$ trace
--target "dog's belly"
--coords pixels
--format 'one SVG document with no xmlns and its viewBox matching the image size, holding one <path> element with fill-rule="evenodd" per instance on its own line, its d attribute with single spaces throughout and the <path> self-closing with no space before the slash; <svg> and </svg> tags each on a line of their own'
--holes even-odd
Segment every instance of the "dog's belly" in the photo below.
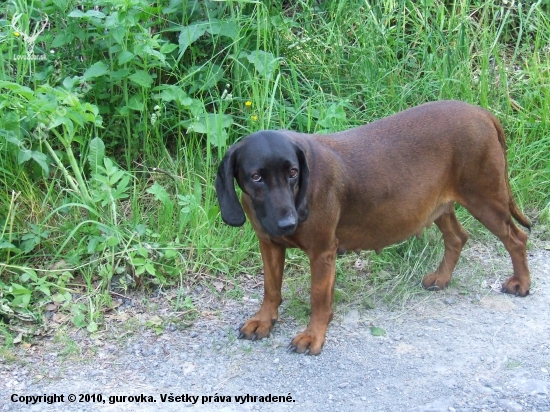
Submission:
<svg viewBox="0 0 550 412">
<path fill-rule="evenodd" d="M 347 221 L 348 220 L 341 221 L 336 230 L 336 237 L 338 240 L 338 252 L 343 253 L 347 251 L 372 250 L 378 251 L 386 247 L 407 239 L 415 235 L 421 234 L 424 228 L 428 227 L 441 215 L 452 211 L 455 203 L 452 201 L 437 205 L 423 212 L 413 211 L 402 213 L 392 213 L 392 210 L 387 209 L 383 212 L 367 214 L 361 220 Z"/>
<path fill-rule="evenodd" d="M 339 254 L 344 253 L 348 251 L 373 250 L 379 251 L 386 247 L 407 239 L 422 231 L 424 227 L 419 225 L 415 230 L 400 231 L 396 231 L 395 228 L 391 228 L 383 235 L 379 235 L 379 233 L 369 233 L 367 228 L 362 227 L 359 229 L 342 230 L 337 232 L 338 246 L 337 250 Z"/>
</svg>

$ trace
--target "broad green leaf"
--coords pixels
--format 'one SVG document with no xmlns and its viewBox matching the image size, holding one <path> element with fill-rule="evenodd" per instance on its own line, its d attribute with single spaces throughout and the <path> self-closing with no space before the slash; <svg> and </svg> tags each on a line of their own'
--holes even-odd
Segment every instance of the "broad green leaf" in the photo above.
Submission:
<svg viewBox="0 0 550 412">
<path fill-rule="evenodd" d="M 205 121 L 198 120 L 189 124 L 187 131 L 188 132 L 193 132 L 205 134 L 208 130 L 207 125 L 203 122 Z"/>
<path fill-rule="evenodd" d="M 93 333 L 97 331 L 98 330 L 98 326 L 96 322 L 92 321 L 88 324 L 87 328 L 88 332 Z"/>
<path fill-rule="evenodd" d="M 20 147 L 21 143 L 21 141 L 13 131 L 9 130 L 0 129 L 0 136 L 4 137 L 7 141 Z"/>
<path fill-rule="evenodd" d="M 32 151 L 32 158 L 43 170 L 46 175 L 50 174 L 49 173 L 49 166 L 48 157 L 46 154 L 36 151 Z"/>
<path fill-rule="evenodd" d="M 329 130 L 329 131 L 333 130 L 344 123 L 346 119 L 346 115 L 345 108 L 346 101 L 339 101 L 341 102 L 331 104 L 328 108 L 324 114 L 318 121 L 318 125 Z"/>
<path fill-rule="evenodd" d="M 144 265 L 146 261 L 145 258 L 143 258 L 135 257 L 131 259 L 131 261 L 132 265 L 137 266 L 142 266 Z"/>
<path fill-rule="evenodd" d="M 209 210 L 207 215 L 208 219 L 208 221 L 213 221 L 219 213 L 219 206 L 212 206 Z"/>
<path fill-rule="evenodd" d="M 141 55 L 146 55 L 154 57 L 163 63 L 165 62 L 165 55 L 160 52 L 153 47 L 148 45 L 142 47 L 141 50 L 134 50 L 135 53 Z"/>
<path fill-rule="evenodd" d="M 153 82 L 153 78 L 152 77 L 148 72 L 141 70 L 137 70 L 136 72 L 129 76 L 130 80 L 131 80 L 135 83 L 145 88 L 150 88 Z"/>
<path fill-rule="evenodd" d="M 48 129 L 52 129 L 60 125 L 64 125 L 65 127 L 66 132 L 64 137 L 68 140 L 72 139 L 74 136 L 74 126 L 73 122 L 70 117 L 64 116 L 57 116 L 52 119 L 52 122 L 48 125 Z"/>
<path fill-rule="evenodd" d="M 87 80 L 101 76 L 107 73 L 108 71 L 107 66 L 101 61 L 94 63 L 90 68 L 88 68 L 82 77 L 83 80 Z"/>
<path fill-rule="evenodd" d="M 40 240 L 38 237 L 34 237 L 23 241 L 20 244 L 20 250 L 24 253 L 28 253 L 32 251 L 40 242 Z"/>
<path fill-rule="evenodd" d="M 114 165 L 113 161 L 108 157 L 105 157 L 103 161 L 107 174 L 111 174 L 118 169 L 114 166 Z"/>
<path fill-rule="evenodd" d="M 170 202 L 170 197 L 168 193 L 165 188 L 160 185 L 155 180 L 155 183 L 151 187 L 146 190 L 146 192 L 154 195 L 155 199 L 160 201 L 164 204 Z"/>
<path fill-rule="evenodd" d="M 21 164 L 31 159 L 32 157 L 32 151 L 30 150 L 20 150 L 18 153 L 18 164 Z"/>
<path fill-rule="evenodd" d="M 272 78 L 275 71 L 278 66 L 278 61 L 272 53 L 267 52 L 260 50 L 256 50 L 246 55 L 247 60 L 254 65 L 257 72 L 261 75 L 268 79 Z"/>
<path fill-rule="evenodd" d="M 125 50 L 121 52 L 120 52 L 118 56 L 118 62 L 121 66 L 122 65 L 134 59 L 135 55 L 129 51 Z"/>
<path fill-rule="evenodd" d="M 0 241 L 0 249 L 16 249 L 16 246 L 9 242 L 5 241 Z"/>
<path fill-rule="evenodd" d="M 22 273 L 20 277 L 20 280 L 25 283 L 29 281 L 29 279 L 36 282 L 38 280 L 38 276 L 36 272 L 33 270 L 29 268 Z"/>
<path fill-rule="evenodd" d="M 196 23 L 185 27 L 181 30 L 179 38 L 179 45 L 180 51 L 179 49 L 180 56 L 183 55 L 189 46 L 203 35 L 206 31 L 206 27 L 204 22 L 202 23 Z"/>
<path fill-rule="evenodd" d="M 14 92 L 27 99 L 32 99 L 30 98 L 34 97 L 34 91 L 29 88 L 25 86 L 19 85 L 20 84 L 0 80 L 0 88 L 5 88 Z"/>
<path fill-rule="evenodd" d="M 98 174 L 98 167 L 102 165 L 105 154 L 105 146 L 103 142 L 99 137 L 94 137 L 90 142 L 89 147 L 89 151 L 87 159 L 91 168 L 92 174 Z"/>
<path fill-rule="evenodd" d="M 84 17 L 95 18 L 100 18 L 100 19 L 105 17 L 105 14 L 99 11 L 95 10 L 91 9 L 93 10 L 89 10 L 84 13 Z"/>
<path fill-rule="evenodd" d="M 19 284 L 15 283 L 12 282 L 9 289 L 9 293 L 13 294 L 15 296 L 17 295 L 32 294 L 32 291 L 25 287 Z"/>
<path fill-rule="evenodd" d="M 164 252 L 164 258 L 168 259 L 172 259 L 176 257 L 177 257 L 178 253 L 175 251 L 177 250 L 169 249 Z"/>
<path fill-rule="evenodd" d="M 108 177 L 101 174 L 98 174 L 103 170 L 99 168 L 98 169 L 98 173 L 93 175 L 93 179 L 107 187 L 109 186 L 109 182 Z"/>
<path fill-rule="evenodd" d="M 142 95 L 134 95 L 129 99 L 127 107 L 133 110 L 138 111 L 143 111 L 144 107 L 144 103 Z"/>
<path fill-rule="evenodd" d="M 156 276 L 156 271 L 152 263 L 148 262 L 144 265 L 144 266 L 146 270 L 150 275 L 155 276 Z"/>
<path fill-rule="evenodd" d="M 31 296 L 30 292 L 29 294 L 24 294 L 18 295 L 14 298 L 12 302 L 12 306 L 15 306 L 26 309 L 30 302 Z"/>
<path fill-rule="evenodd" d="M 94 116 L 98 116 L 99 112 L 99 108 L 95 105 L 94 105 L 87 102 L 82 106 L 86 113 Z"/>
<path fill-rule="evenodd" d="M 68 295 L 67 294 L 61 293 L 60 292 L 55 294 L 52 297 L 52 301 L 60 303 L 67 302 L 71 301 L 71 296 L 69 292 Z"/>
<path fill-rule="evenodd" d="M 225 129 L 220 129 L 222 130 L 214 130 L 210 133 L 209 137 L 209 141 L 212 146 L 215 147 L 224 147 L 226 146 L 226 142 L 228 138 L 228 134 Z"/>
<path fill-rule="evenodd" d="M 79 312 L 73 317 L 73 322 L 76 327 L 80 328 L 85 326 L 85 316 L 83 313 Z"/>
<path fill-rule="evenodd" d="M 145 235 L 146 231 L 146 227 L 144 224 L 140 223 L 139 223 L 133 229 L 138 236 L 142 236 Z"/>
<path fill-rule="evenodd" d="M 107 242 L 106 242 L 109 247 L 113 247 L 119 244 L 120 243 L 120 239 L 114 236 L 107 238 Z"/>
<path fill-rule="evenodd" d="M 161 45 L 160 52 L 164 54 L 168 54 L 178 48 L 178 45 L 171 43 L 165 43 Z"/>
<path fill-rule="evenodd" d="M 199 116 L 198 120 L 191 123 L 188 127 L 188 131 L 193 131 L 199 133 L 212 133 L 218 130 L 224 129 L 230 127 L 233 123 L 233 119 L 230 115 L 209 113 Z"/>
<path fill-rule="evenodd" d="M 371 334 L 374 336 L 381 336 L 385 335 L 386 331 L 382 328 L 376 327 L 375 326 L 371 326 Z"/>
<path fill-rule="evenodd" d="M 122 116 L 127 116 L 131 113 L 131 109 L 127 106 L 122 106 L 124 107 L 116 108 L 118 114 Z"/>
<path fill-rule="evenodd" d="M 109 176 L 109 185 L 112 186 L 113 186 L 124 176 L 125 172 L 126 171 L 120 170 L 118 170 L 113 173 L 113 174 Z"/>
<path fill-rule="evenodd" d="M 68 90 L 72 90 L 77 82 L 79 81 L 79 78 L 76 76 L 72 77 L 66 77 L 63 81 L 63 86 Z"/>
<path fill-rule="evenodd" d="M 189 106 L 193 103 L 193 99 L 188 96 L 180 87 L 172 85 L 166 86 L 163 85 L 161 90 L 160 97 L 162 101 L 166 102 L 177 101 L 180 105 L 185 106 Z"/>
<path fill-rule="evenodd" d="M 71 31 L 61 31 L 54 39 L 52 43 L 51 42 L 51 47 L 57 48 L 65 45 L 72 42 L 73 41 L 75 36 L 74 35 Z"/>
<path fill-rule="evenodd" d="M 97 250 L 97 246 L 98 246 L 100 241 L 99 240 L 97 237 L 94 237 L 90 239 L 87 246 L 87 252 L 88 254 L 92 254 L 96 252 Z"/>
<path fill-rule="evenodd" d="M 84 12 L 78 9 L 76 9 L 72 11 L 68 14 L 68 17 L 81 18 L 85 16 Z"/>
<path fill-rule="evenodd" d="M 130 176 L 126 174 L 125 174 L 123 178 L 121 179 L 116 188 L 117 192 L 119 195 L 127 189 L 129 184 Z"/>
<path fill-rule="evenodd" d="M 69 4 L 69 0 L 53 0 L 53 4 L 55 5 L 56 9 L 64 13 L 66 10 Z"/>
<path fill-rule="evenodd" d="M 216 19 L 212 19 L 207 27 L 207 31 L 211 34 L 215 35 L 219 35 L 227 37 L 234 39 L 237 37 L 238 32 L 238 28 L 237 24 L 233 21 L 220 21 Z"/>
<path fill-rule="evenodd" d="M 124 69 L 117 70 L 115 71 L 111 71 L 110 75 L 111 79 L 115 82 L 117 82 L 121 81 L 127 77 L 128 77 L 131 72 L 132 71 L 128 68 L 124 68 Z"/>
<path fill-rule="evenodd" d="M 115 40 L 118 44 L 123 45 L 124 43 L 124 38 L 126 34 L 126 29 L 127 28 L 122 25 L 118 25 L 110 28 L 109 33 Z"/>
<path fill-rule="evenodd" d="M 151 317 L 146 321 L 146 325 L 149 327 L 156 326 L 161 326 L 163 322 L 162 318 L 161 318 L 157 315 L 155 315 Z"/>
<path fill-rule="evenodd" d="M 37 289 L 41 291 L 43 293 L 48 296 L 51 296 L 51 292 L 49 287 L 46 285 L 40 285 Z"/>
<path fill-rule="evenodd" d="M 14 111 L 7 111 L 1 110 L 5 107 L 9 107 L 11 104 L 8 97 L 5 94 L 3 97 L 7 99 L 2 102 L 0 98 L 0 112 L 3 112 L 2 119 L 2 126 L 6 129 L 10 131 L 19 131 L 21 126 L 21 118 L 20 114 Z M 0 129 L 0 135 L 2 133 Z"/>
</svg>

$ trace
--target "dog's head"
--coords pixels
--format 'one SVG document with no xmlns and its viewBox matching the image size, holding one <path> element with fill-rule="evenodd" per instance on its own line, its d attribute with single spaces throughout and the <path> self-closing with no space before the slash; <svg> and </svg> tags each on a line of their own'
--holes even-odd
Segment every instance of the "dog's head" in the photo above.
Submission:
<svg viewBox="0 0 550 412">
<path fill-rule="evenodd" d="M 236 179 L 240 188 L 250 197 L 255 214 L 264 231 L 271 236 L 292 235 L 299 223 L 307 219 L 308 212 L 306 196 L 309 175 L 309 171 L 304 152 L 300 146 L 290 140 L 284 133 L 275 131 L 260 131 L 249 136 L 228 150 L 218 169 L 215 185 L 223 221 L 232 226 L 242 226 L 245 221 L 245 214 L 235 192 L 234 179 Z"/>
</svg>

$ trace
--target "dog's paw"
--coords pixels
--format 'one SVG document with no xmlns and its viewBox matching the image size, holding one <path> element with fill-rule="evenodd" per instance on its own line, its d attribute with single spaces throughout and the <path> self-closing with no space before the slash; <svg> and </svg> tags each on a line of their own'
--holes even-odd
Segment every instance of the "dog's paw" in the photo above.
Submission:
<svg viewBox="0 0 550 412">
<path fill-rule="evenodd" d="M 255 341 L 269 336 L 272 329 L 277 319 L 271 319 L 271 321 L 266 321 L 253 317 L 238 327 L 239 333 L 238 339 L 246 339 Z"/>
<path fill-rule="evenodd" d="M 305 331 L 296 335 L 289 345 L 288 350 L 291 352 L 304 353 L 310 355 L 318 355 L 321 353 L 325 340 L 324 334 L 319 335 L 311 333 L 306 329 Z"/>
<path fill-rule="evenodd" d="M 450 276 L 447 277 L 441 274 L 435 272 L 425 276 L 422 281 L 422 285 L 425 289 L 433 291 L 441 290 L 445 288 L 449 285 L 451 278 Z"/>
<path fill-rule="evenodd" d="M 514 276 L 512 276 L 503 284 L 502 288 L 502 292 L 512 294 L 516 296 L 524 297 L 528 295 L 530 290 L 530 281 L 526 282 L 519 278 Z"/>
</svg>

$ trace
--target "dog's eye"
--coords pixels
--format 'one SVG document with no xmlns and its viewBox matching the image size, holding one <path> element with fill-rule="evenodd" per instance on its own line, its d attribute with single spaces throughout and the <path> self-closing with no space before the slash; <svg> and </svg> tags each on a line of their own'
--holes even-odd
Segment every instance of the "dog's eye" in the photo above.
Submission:
<svg viewBox="0 0 550 412">
<path fill-rule="evenodd" d="M 251 177 L 254 182 L 260 182 L 261 180 L 261 175 L 258 173 L 253 173 Z"/>
<path fill-rule="evenodd" d="M 298 170 L 296 169 L 291 169 L 289 174 L 290 178 L 296 178 L 298 175 Z"/>
</svg>

